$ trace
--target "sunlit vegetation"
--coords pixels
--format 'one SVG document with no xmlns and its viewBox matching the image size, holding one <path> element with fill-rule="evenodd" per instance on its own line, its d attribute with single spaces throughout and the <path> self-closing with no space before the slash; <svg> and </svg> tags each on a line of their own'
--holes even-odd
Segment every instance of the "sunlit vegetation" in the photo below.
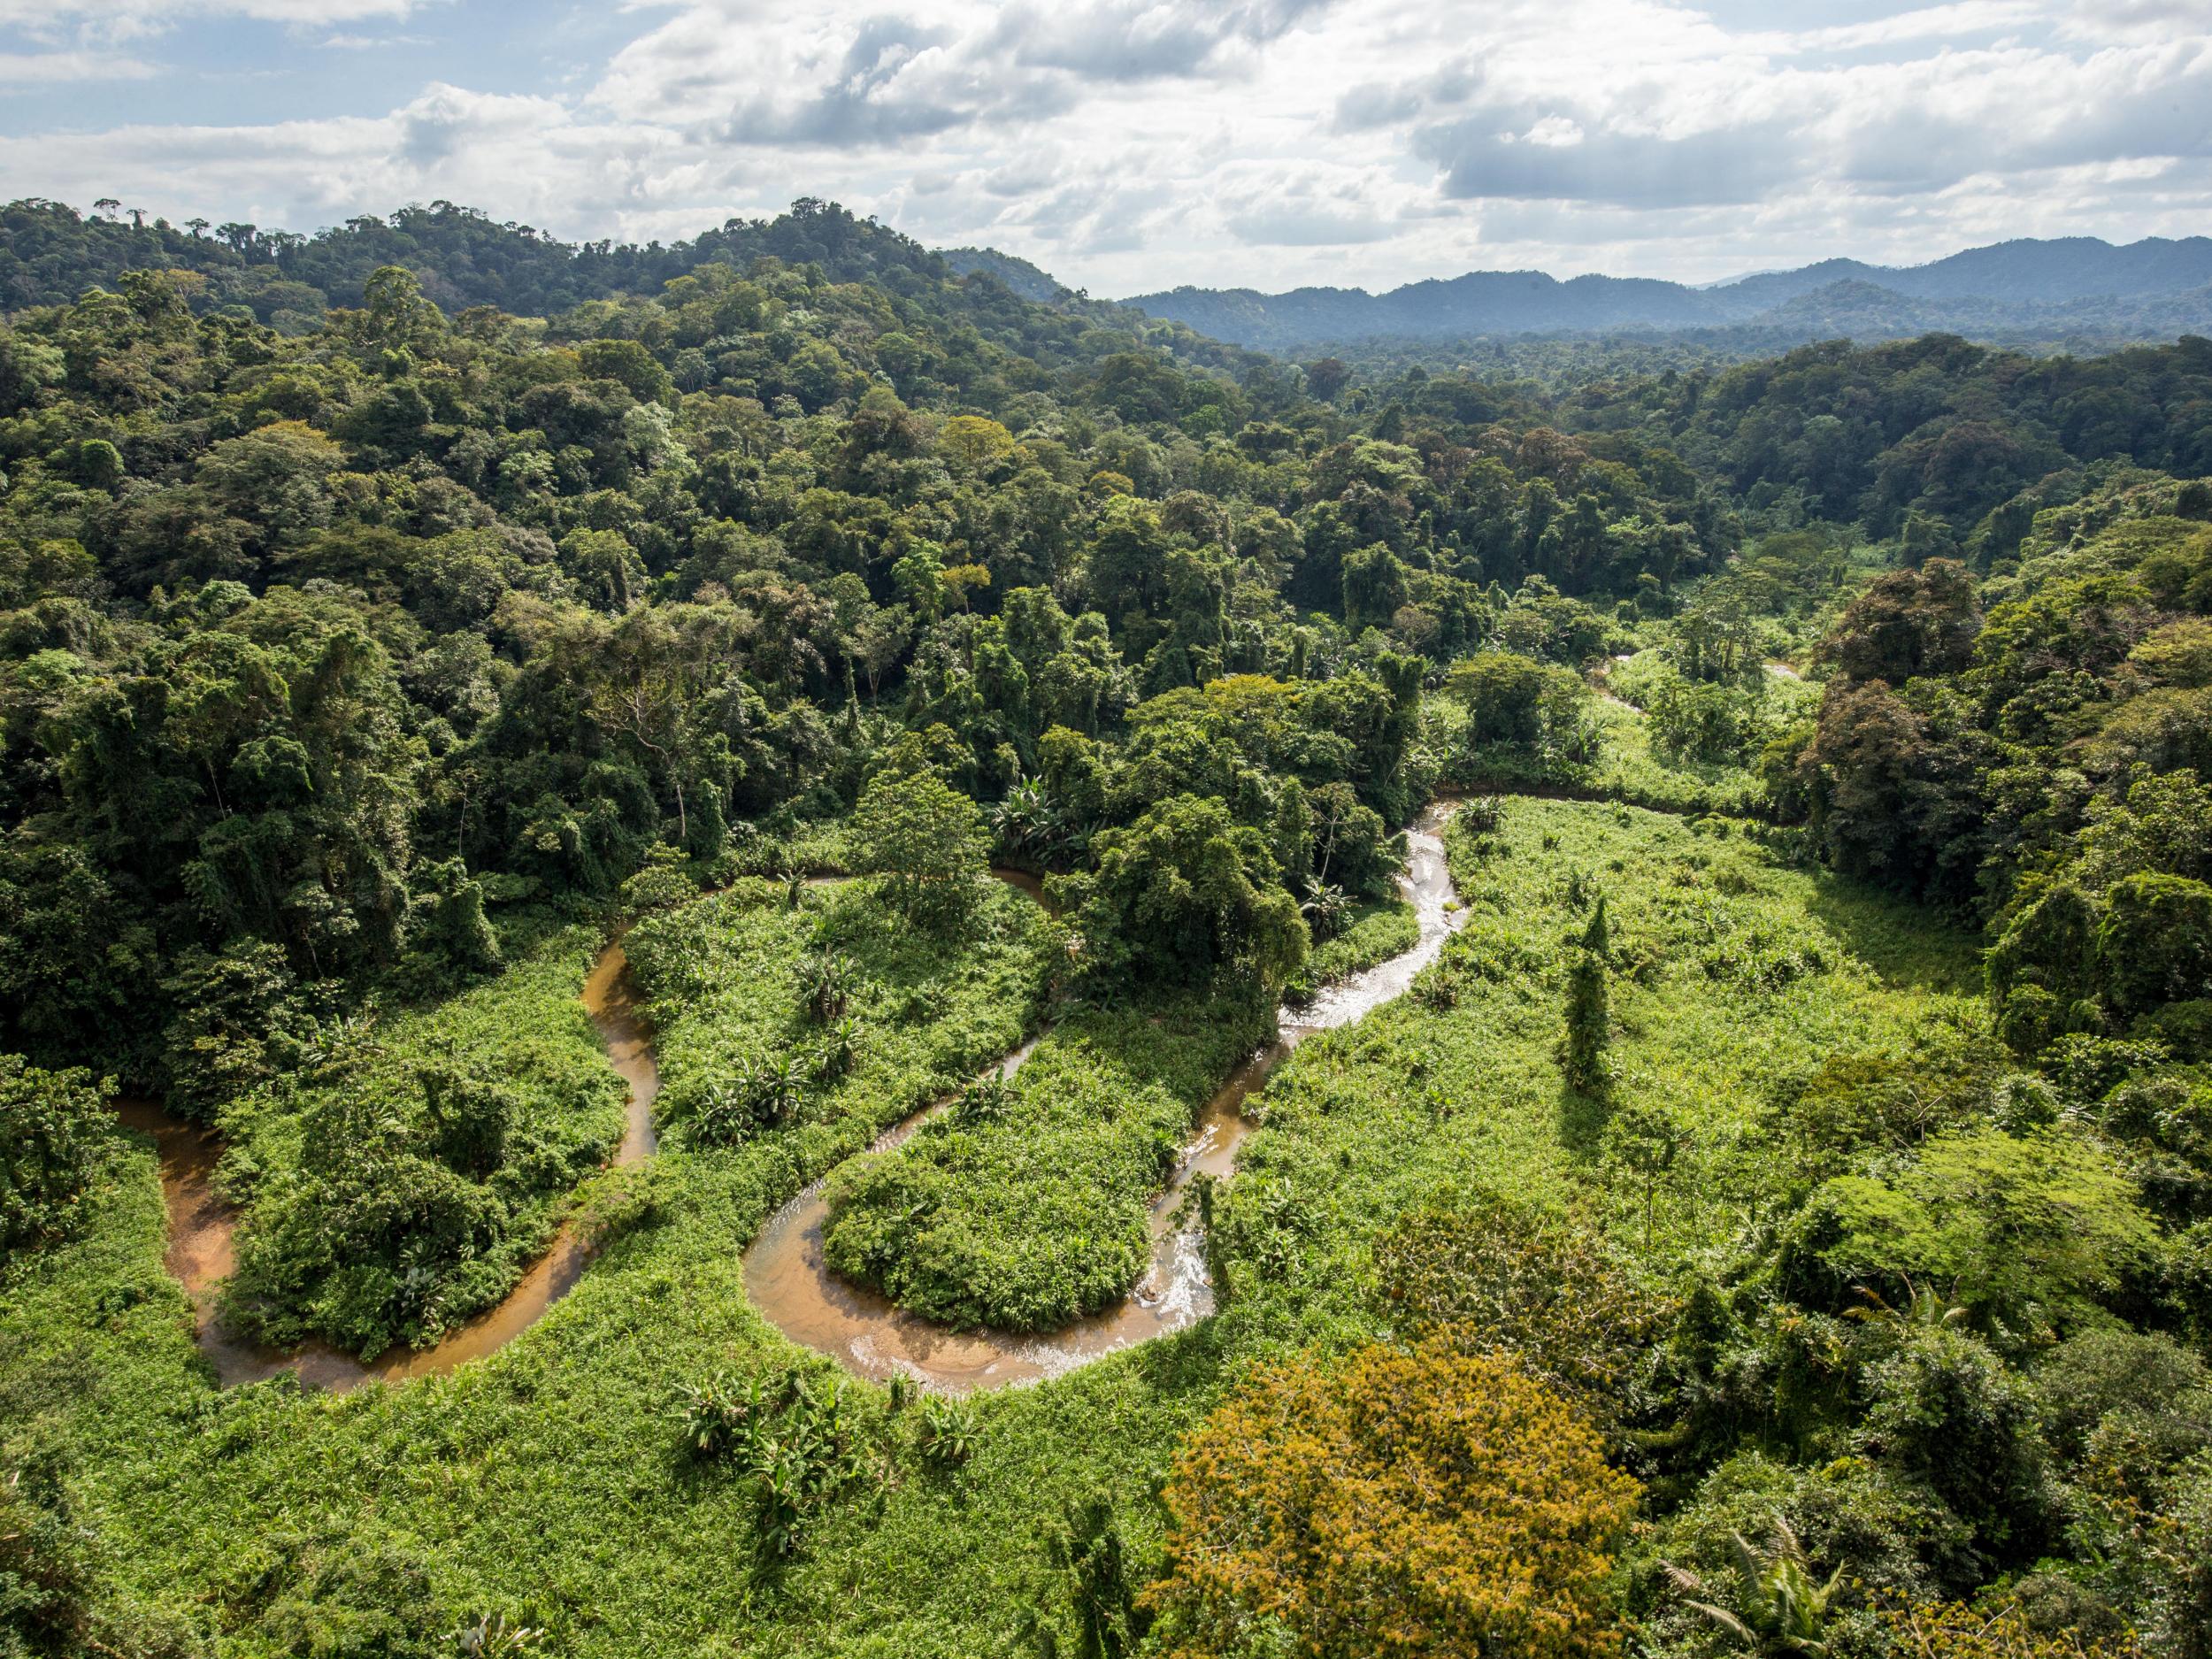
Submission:
<svg viewBox="0 0 2212 1659">
<path fill-rule="evenodd" d="M 1163 1653 L 1195 1659 L 1264 1647 L 1438 1656 L 1494 1644 L 1530 1655 L 1604 1655 L 1618 1651 L 1622 1632 L 1602 1591 L 1613 1547 L 1635 1507 L 1635 1483 L 1605 1463 L 1599 1439 L 1571 1409 L 1504 1358 L 1463 1354 L 1440 1342 L 1411 1352 L 1364 1348 L 1332 1370 L 1294 1363 L 1261 1374 L 1236 1393 L 1187 1440 L 1164 1497 L 1172 1519 L 1164 1578 L 1150 1593 Z"/>
<path fill-rule="evenodd" d="M 10 210 L 0 404 L 0 1654 L 756 1653 L 900 1655 L 1798 1654 L 1850 1659 L 2145 1653 L 2200 1659 L 2212 1632 L 2212 497 L 2205 344 L 2038 363 L 1939 339 L 1546 391 L 1456 373 L 1255 358 L 1089 301 L 1031 302 L 833 207 L 669 248 L 568 250 L 441 206 L 293 246 Z M 1186 1330 L 1026 1388 L 949 1394 L 854 1379 L 783 1336 L 746 1292 L 746 1253 L 782 1206 L 820 1180 L 832 1291 L 1017 1353 L 1140 1281 L 1163 1188 L 1210 1098 L 1296 1002 L 1410 946 L 1400 833 L 1444 790 L 1457 930 L 1403 997 L 1298 1047 L 1258 1087 L 1235 1174 L 1189 1188 L 1218 1310 Z M 275 1343 L 426 1344 L 501 1298 L 565 1220 L 594 1253 L 572 1289 L 503 1348 L 448 1376 L 320 1396 L 290 1380 L 218 1389 L 169 1264 L 155 1151 L 100 1104 L 120 1088 L 211 1129 L 240 1224 L 226 1317 Z M 589 964 L 618 941 L 659 1063 L 656 1155 L 615 1171 L 622 1087 L 578 998 Z"/>
<path fill-rule="evenodd" d="M 375 1009 L 317 1033 L 297 1065 L 224 1105 L 218 1117 L 227 1144 L 219 1176 L 224 1194 L 243 1209 L 225 1311 L 240 1333 L 284 1347 L 313 1334 L 368 1357 L 396 1343 L 426 1347 L 451 1325 L 498 1302 L 548 1240 L 571 1187 L 612 1153 L 623 1132 L 622 1086 L 606 1066 L 598 1034 L 578 999 L 598 933 L 588 926 L 522 927 L 504 972 L 476 987 L 421 1008 Z"/>
<path fill-rule="evenodd" d="M 1064 1016 L 1011 1080 L 979 1082 L 898 1150 L 851 1162 L 832 1179 L 826 1248 L 831 1266 L 933 1317 L 955 1325 L 1048 1331 L 1118 1301 L 1140 1279 L 1148 1260 L 1148 1207 L 1194 1128 L 1199 1108 L 1268 1033 L 1271 1010 L 1249 1000 L 1144 1001 L 1118 1011 L 1086 1011 Z"/>
<path fill-rule="evenodd" d="M 1303 966 L 1286 988 L 1294 1002 L 1411 949 L 1418 938 L 1419 923 L 1412 907 L 1401 900 L 1390 900 L 1356 904 L 1348 901 L 1310 902 L 1306 908 L 1310 928 L 1317 941 Z"/>
<path fill-rule="evenodd" d="M 1033 901 L 996 883 L 981 881 L 956 932 L 917 932 L 871 880 L 801 888 L 795 906 L 784 885 L 749 879 L 724 892 L 646 918 L 624 941 L 636 982 L 648 997 L 663 1082 L 658 1119 L 677 1146 L 701 1152 L 760 1141 L 772 1156 L 818 1173 L 910 1112 L 954 1091 L 1014 1048 L 1037 1025 L 1057 949 L 1052 925 Z"/>
</svg>

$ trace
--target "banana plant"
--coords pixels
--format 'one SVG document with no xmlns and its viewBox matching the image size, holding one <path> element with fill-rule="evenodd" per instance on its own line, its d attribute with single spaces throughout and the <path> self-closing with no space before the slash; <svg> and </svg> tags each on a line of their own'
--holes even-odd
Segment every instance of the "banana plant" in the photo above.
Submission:
<svg viewBox="0 0 2212 1659">
<path fill-rule="evenodd" d="M 1762 1655 L 1793 1655 L 1824 1659 L 1831 1650 L 1826 1626 L 1844 1571 L 1841 1565 L 1823 1583 L 1815 1578 L 1801 1540 L 1785 1517 L 1777 1513 L 1767 1548 L 1756 1551 L 1739 1532 L 1731 1532 L 1740 1581 L 1731 1606 L 1709 1597 L 1715 1593 L 1695 1574 L 1671 1563 L 1663 1563 L 1672 1584 L 1689 1607 L 1716 1624 L 1748 1653 Z"/>
</svg>

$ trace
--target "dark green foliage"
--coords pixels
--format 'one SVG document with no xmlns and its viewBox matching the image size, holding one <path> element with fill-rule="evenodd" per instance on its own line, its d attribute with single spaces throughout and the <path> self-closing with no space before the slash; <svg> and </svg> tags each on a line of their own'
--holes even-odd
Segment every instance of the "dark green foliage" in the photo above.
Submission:
<svg viewBox="0 0 2212 1659">
<path fill-rule="evenodd" d="M 233 1143 L 225 1174 L 246 1205 L 226 1306 L 244 1329 L 282 1345 L 313 1333 L 365 1356 L 400 1342 L 426 1347 L 453 1325 L 499 1300 L 549 1237 L 560 1198 L 611 1150 L 619 1134 L 621 1084 L 605 1067 L 595 1033 L 577 1001 L 588 938 L 572 930 L 534 940 L 503 976 L 433 1009 L 401 1011 L 376 1025 L 342 1030 L 316 1063 L 269 1081 L 227 1104 L 221 1121 Z"/>
<path fill-rule="evenodd" d="M 2073 1010 L 2097 994 L 2097 915 L 2093 901 L 2078 887 L 2064 883 L 2055 887 L 2015 918 L 1988 956 L 1987 972 L 1991 998 L 1999 1007 L 2006 1040 L 2018 1052 L 2036 1054 L 2082 1017 Z"/>
<path fill-rule="evenodd" d="M 103 1161 L 111 1132 L 104 1095 L 113 1082 L 97 1083 L 81 1069 L 52 1073 L 28 1064 L 19 1056 L 0 1055 L 0 1256 L 67 1234 L 73 1229 L 85 1190 Z"/>
<path fill-rule="evenodd" d="M 496 933 L 486 914 L 484 889 L 457 860 L 426 867 L 421 872 L 421 888 L 413 905 L 416 922 L 414 939 L 429 960 L 448 975 L 461 979 L 498 972 L 503 961 Z"/>
<path fill-rule="evenodd" d="M 1455 664 L 1446 683 L 1446 694 L 1464 706 L 1468 716 L 1459 736 L 1461 756 L 1454 761 L 1456 772 L 1467 782 L 1479 782 L 1482 774 L 1509 762 L 1532 769 L 1532 780 L 1540 780 L 1591 758 L 1594 741 L 1586 711 L 1590 694 L 1576 674 L 1509 653 L 1489 651 Z"/>
<path fill-rule="evenodd" d="M 165 1097 L 178 1112 L 195 1118 L 209 1118 L 227 1099 L 265 1084 L 296 1065 L 314 1027 L 303 1010 L 296 982 L 275 945 L 240 941 L 216 956 L 193 949 L 182 954 L 174 974 L 162 987 L 178 1005 L 162 1034 L 161 1069 Z"/>
<path fill-rule="evenodd" d="M 2176 876 L 2143 874 L 2128 877 L 2112 889 L 2099 931 L 2098 955 L 2103 989 L 2115 1013 L 2124 1018 L 2155 1010 L 2166 1003 L 2202 999 L 2212 993 L 2212 886 Z"/>
<path fill-rule="evenodd" d="M 2203 490 L 2128 462 L 2205 470 L 2201 344 L 2043 364 L 1937 340 L 1553 393 L 1448 374 L 1295 373 L 1079 297 L 1031 304 L 841 211 L 815 204 L 672 249 L 572 248 L 439 206 L 283 247 L 245 227 L 211 239 L 21 207 L 0 218 L 0 1036 L 39 1067 L 96 1061 L 226 1132 L 222 1190 L 244 1206 L 233 1314 L 271 1338 L 424 1342 L 503 1295 L 583 1188 L 585 1236 L 608 1241 L 575 1296 L 490 1365 L 345 1400 L 206 1386 L 163 1256 L 151 1155 L 92 1122 L 88 1079 L 71 1082 L 70 1141 L 29 1137 L 71 1225 L 15 1256 L 0 1309 L 0 1422 L 40 1512 L 8 1521 L 55 1621 L 130 1652 L 139 1598 L 171 1604 L 241 1653 L 484 1651 L 543 1626 L 547 1650 L 993 1652 L 1049 1632 L 1126 1653 L 1175 1439 L 1254 1361 L 1440 1333 L 1567 1384 L 1648 1492 L 1622 1592 L 1657 1659 L 1698 1659 L 1740 1639 L 1663 1590 L 1667 1560 L 1755 1636 L 1873 1653 L 1869 1589 L 1958 1601 L 2008 1581 L 2039 1617 L 2201 1652 L 2208 1505 L 2195 1345 L 2212 1326 L 2212 1153 L 2203 1102 L 2212 662 Z M 926 1404 L 880 1433 L 877 1394 L 803 1385 L 745 1291 L 745 1246 L 785 1199 L 830 1175 L 832 1263 L 946 1322 L 1042 1329 L 1116 1302 L 1148 1256 L 1148 1206 L 1204 1102 L 1268 1034 L 1275 995 L 1403 949 L 1394 838 L 1441 778 L 1595 798 L 1469 805 L 1449 835 L 1466 920 L 1408 998 L 1303 1046 L 1262 1092 L 1234 1178 L 1199 1190 L 1221 1312 L 1198 1330 L 978 1407 Z M 592 1176 L 620 1132 L 619 1094 L 575 996 L 604 926 L 620 921 L 663 1068 L 664 1152 L 640 1173 Z M 991 845 L 1069 902 L 1060 919 L 982 876 Z M 949 1107 L 892 1155 L 852 1156 L 933 1101 Z M 1988 1003 L 1948 911 L 1989 925 Z M 1050 1034 L 1010 1081 L 987 1072 L 1051 1014 Z"/>
<path fill-rule="evenodd" d="M 1895 687 L 1921 675 L 1954 673 L 1970 664 L 1981 619 L 1971 576 L 1957 560 L 1936 559 L 1919 568 L 1902 570 L 1877 579 L 1847 606 L 1821 650 L 1843 675 L 1855 680 L 1882 680 Z"/>
<path fill-rule="evenodd" d="M 1963 1333 L 1939 1328 L 1912 1333 L 1892 1356 L 1871 1366 L 1867 1380 L 1871 1398 L 1864 1429 L 1865 1444 L 1886 1466 L 1934 1492 L 1972 1532 L 1978 1548 L 1995 1562 L 2016 1563 L 2035 1558 L 2055 1522 L 2032 1389 L 1983 1344 Z"/>
<path fill-rule="evenodd" d="M 1280 987 L 1302 965 L 1310 944 L 1296 901 L 1274 883 L 1279 867 L 1261 832 L 1238 825 L 1222 802 L 1181 795 L 1152 808 L 1126 830 L 1107 831 L 1094 838 L 1096 875 L 1070 879 L 1065 895 L 1085 939 L 1085 965 L 1101 977 L 1204 986 L 1219 975 L 1242 980 L 1266 996 Z"/>
<path fill-rule="evenodd" d="M 1565 1027 L 1557 1053 L 1568 1102 L 1563 1108 L 1563 1123 L 1570 1143 L 1589 1149 L 1611 1106 L 1614 1077 L 1607 1056 L 1613 1033 L 1608 987 L 1610 943 L 1604 895 L 1598 895 L 1568 976 Z"/>
<path fill-rule="evenodd" d="M 1150 1622 L 1134 1602 L 1137 1586 L 1110 1496 L 1095 1493 L 1068 1503 L 1064 1517 L 1045 1540 L 1048 1559 L 1061 1575 L 1078 1628 L 1073 1659 L 1127 1659 Z"/>
</svg>

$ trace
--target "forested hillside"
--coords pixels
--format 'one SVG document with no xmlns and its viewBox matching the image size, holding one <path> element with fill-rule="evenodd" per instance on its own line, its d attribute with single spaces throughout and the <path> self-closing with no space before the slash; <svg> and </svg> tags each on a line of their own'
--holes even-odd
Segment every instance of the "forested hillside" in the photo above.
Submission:
<svg viewBox="0 0 2212 1659">
<path fill-rule="evenodd" d="M 0 225 L 0 1655 L 686 1653 L 2033 1656 L 2212 1653 L 2212 342 L 2040 359 L 1944 337 L 1575 384 L 1255 357 L 1087 301 L 1029 299 L 833 206 L 667 250 L 568 250 L 445 207 L 275 249 L 19 205 Z M 180 1208 L 176 1146 L 196 1148 L 205 1205 Z M 813 1203 L 812 1257 L 764 1258 Z"/>
<path fill-rule="evenodd" d="M 1881 267 L 1847 257 L 1703 286 L 1589 273 L 1562 281 L 1539 271 L 1480 271 L 1371 294 L 1363 289 L 1305 288 L 1278 294 L 1187 288 L 1133 296 L 1130 304 L 1225 342 L 1302 356 L 1338 342 L 1364 353 L 1379 342 L 1448 352 L 1479 338 L 1630 335 L 1751 355 L 1839 335 L 1870 342 L 1944 329 L 2003 344 L 2111 348 L 2212 327 L 2212 241 L 2200 236 L 2115 246 L 2092 238 L 2008 242 L 1912 267 Z"/>
</svg>

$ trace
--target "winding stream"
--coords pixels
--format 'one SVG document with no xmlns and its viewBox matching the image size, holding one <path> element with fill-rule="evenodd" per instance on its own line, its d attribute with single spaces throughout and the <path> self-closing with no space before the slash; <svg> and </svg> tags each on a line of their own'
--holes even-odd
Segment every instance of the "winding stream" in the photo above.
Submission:
<svg viewBox="0 0 2212 1659">
<path fill-rule="evenodd" d="M 590 1248 L 565 1225 L 501 1302 L 457 1327 L 428 1349 L 395 1348 L 370 1363 L 319 1341 L 290 1351 L 264 1348 L 234 1335 L 218 1318 L 219 1286 L 234 1271 L 236 1210 L 219 1198 L 211 1182 L 222 1144 L 215 1132 L 180 1118 L 146 1100 L 126 1100 L 116 1106 L 121 1121 L 155 1140 L 170 1231 L 165 1264 L 191 1298 L 197 1342 L 226 1388 L 292 1371 L 306 1386 L 343 1392 L 373 1379 L 394 1381 L 444 1373 L 496 1351 L 533 1324 L 577 1283 L 589 1258 Z M 600 1033 L 612 1066 L 629 1087 L 625 1131 L 613 1161 L 618 1165 L 636 1165 L 655 1149 L 652 1106 L 660 1085 L 649 1036 L 629 998 L 625 953 L 618 941 L 603 949 L 587 979 L 580 997 Z"/>
<path fill-rule="evenodd" d="M 1440 803 L 1427 809 L 1409 833 L 1409 867 L 1400 884 L 1417 912 L 1419 937 L 1412 949 L 1321 993 L 1309 1006 L 1279 1011 L 1278 1041 L 1244 1063 L 1208 1102 L 1195 1137 L 1150 1210 L 1151 1264 L 1144 1279 L 1120 1305 L 1045 1335 L 951 1332 L 831 1273 L 823 1258 L 824 1182 L 818 1181 L 791 1201 L 764 1226 L 745 1255 L 746 1289 L 757 1310 L 784 1333 L 873 1381 L 901 1375 L 941 1392 L 961 1393 L 1060 1375 L 1115 1351 L 1189 1326 L 1214 1311 L 1199 1221 L 1181 1213 L 1183 1195 L 1196 1175 L 1226 1177 L 1250 1125 L 1241 1111 L 1243 1102 L 1303 1037 L 1351 1023 L 1407 991 L 1417 973 L 1434 961 L 1458 919 L 1440 833 L 1453 803 Z M 874 1143 L 876 1151 L 897 1147 L 941 1105 L 906 1118 Z M 1010 1076 L 1034 1048 L 1033 1041 L 1002 1062 L 1001 1072 Z"/>
<path fill-rule="evenodd" d="M 1304 1036 L 1349 1024 L 1404 993 L 1458 923 L 1440 833 L 1453 803 L 1429 807 L 1409 832 L 1409 867 L 1400 884 L 1418 915 L 1418 941 L 1410 949 L 1323 992 L 1308 1006 L 1280 1010 L 1278 1041 L 1243 1063 L 1208 1102 L 1196 1134 L 1151 1210 L 1152 1263 L 1145 1277 L 1121 1305 L 1047 1335 L 951 1332 L 834 1277 L 822 1260 L 823 1181 L 808 1187 L 772 1217 L 744 1254 L 747 1291 L 763 1316 L 787 1335 L 872 1380 L 902 1375 L 941 1392 L 958 1393 L 1059 1375 L 1115 1351 L 1190 1325 L 1214 1310 L 1198 1220 L 1182 1213 L 1184 1195 L 1196 1175 L 1226 1177 L 1249 1126 L 1241 1104 Z M 234 1270 L 237 1212 L 217 1195 L 211 1181 L 221 1148 L 218 1136 L 142 1100 L 117 1102 L 120 1120 L 155 1139 L 170 1230 L 165 1264 L 192 1300 L 197 1342 L 225 1387 L 294 1371 L 307 1386 L 342 1392 L 373 1379 L 396 1381 L 444 1373 L 496 1351 L 535 1322 L 581 1278 L 591 1248 L 567 1225 L 503 1301 L 425 1350 L 396 1349 L 369 1363 L 319 1342 L 288 1353 L 241 1340 L 217 1318 L 219 1284 Z M 581 997 L 630 1095 L 617 1165 L 636 1164 L 653 1153 L 652 1106 L 660 1084 L 649 1039 L 630 998 L 620 941 L 602 951 L 585 983 Z M 914 1114 L 879 1137 L 872 1150 L 900 1145 L 943 1103 Z M 1011 1077 L 1037 1046 L 1033 1039 L 1000 1062 L 1001 1074 Z M 1039 897 L 1035 879 L 998 871 L 1000 878 Z"/>
</svg>

